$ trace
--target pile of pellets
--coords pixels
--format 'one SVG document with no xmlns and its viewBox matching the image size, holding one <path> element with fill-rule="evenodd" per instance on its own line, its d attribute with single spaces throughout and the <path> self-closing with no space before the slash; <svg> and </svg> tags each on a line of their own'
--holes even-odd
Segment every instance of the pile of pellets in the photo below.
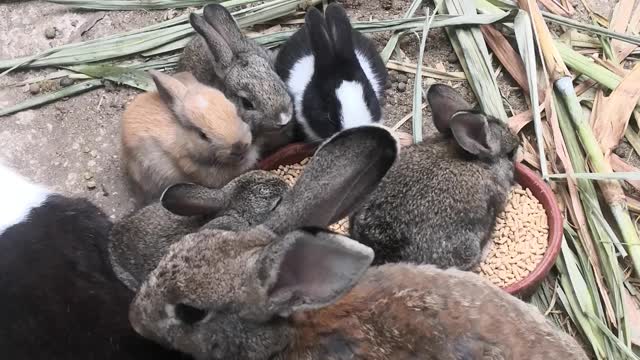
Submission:
<svg viewBox="0 0 640 360">
<path fill-rule="evenodd" d="M 490 247 L 488 257 L 474 270 L 493 283 L 504 288 L 522 280 L 535 269 L 542 259 L 546 251 L 548 243 L 548 223 L 546 213 L 542 205 L 529 190 L 517 185 L 512 188 L 503 212 L 499 214 L 494 231 L 488 245 Z"/>
<path fill-rule="evenodd" d="M 486 278 L 496 285 L 505 288 L 523 279 L 536 268 L 544 256 L 548 243 L 548 225 L 546 213 L 542 205 L 529 190 L 517 185 L 512 188 L 508 197 L 506 206 L 503 212 L 499 214 L 494 231 L 488 245 L 488 254 L 481 264 L 474 271 Z M 290 165 L 281 165 L 272 172 L 280 176 L 292 187 L 310 158 L 306 158 L 299 163 Z M 348 217 L 330 226 L 332 231 L 346 235 L 349 233 Z"/>
</svg>

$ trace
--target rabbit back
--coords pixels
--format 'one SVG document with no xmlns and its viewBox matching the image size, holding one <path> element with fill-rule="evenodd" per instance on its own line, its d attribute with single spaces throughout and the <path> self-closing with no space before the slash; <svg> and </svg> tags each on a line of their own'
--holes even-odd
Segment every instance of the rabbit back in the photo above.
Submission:
<svg viewBox="0 0 640 360">
<path fill-rule="evenodd" d="M 512 296 L 475 274 L 452 269 L 442 270 L 430 265 L 417 266 L 405 263 L 397 263 L 370 268 L 353 290 L 332 306 L 313 314 L 294 317 L 293 326 L 298 329 L 310 329 L 314 331 L 299 331 L 289 353 L 281 359 L 297 359 L 304 354 L 313 359 L 333 357 L 363 359 L 494 359 L 533 360 L 556 359 L 587 360 L 586 355 L 575 340 L 547 320 L 537 308 Z M 358 314 L 346 317 L 340 314 Z"/>
<path fill-rule="evenodd" d="M 366 203 L 351 216 L 351 233 L 353 238 L 374 249 L 376 256 L 374 264 L 403 261 L 432 264 L 442 267 L 454 266 L 463 269 L 469 269 L 479 262 L 482 248 L 490 236 L 498 212 L 502 210 L 513 181 L 513 163 L 505 159 L 498 159 L 493 165 L 467 158 L 460 148 L 446 139 L 436 139 L 407 147 Z"/>
<path fill-rule="evenodd" d="M 0 285 L 2 289 L 0 337 L 0 345 L 6 358 L 21 360 L 54 359 L 179 359 L 178 354 L 164 349 L 137 335 L 128 322 L 128 306 L 134 294 L 118 281 L 110 267 L 107 258 L 108 233 L 111 225 L 106 215 L 88 200 L 71 198 L 48 192 L 41 202 L 29 208 L 27 215 L 6 228 L 0 235 Z M 34 193 L 22 193 L 22 200 L 32 203 Z M 24 183 L 41 194 L 45 189 Z M 13 186 L 26 188 L 13 181 Z M 16 195 L 14 206 L 20 205 Z"/>
</svg>

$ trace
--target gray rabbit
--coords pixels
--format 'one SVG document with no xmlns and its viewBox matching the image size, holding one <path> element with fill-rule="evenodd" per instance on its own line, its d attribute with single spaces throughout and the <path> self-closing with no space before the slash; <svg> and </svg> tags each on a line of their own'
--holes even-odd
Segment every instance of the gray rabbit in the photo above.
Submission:
<svg viewBox="0 0 640 360">
<path fill-rule="evenodd" d="M 431 107 L 435 125 L 440 134 L 421 143 L 404 148 L 400 157 L 367 202 L 353 214 L 350 220 L 350 235 L 355 239 L 372 248 L 376 254 L 374 264 L 403 261 L 431 264 L 444 268 L 453 266 L 466 271 L 479 263 L 484 245 L 490 237 L 498 213 L 504 208 L 509 191 L 514 181 L 514 158 L 519 145 L 519 140 L 502 121 L 471 110 L 471 106 L 451 87 L 439 84 L 431 86 L 427 93 L 427 99 Z"/>
<path fill-rule="evenodd" d="M 211 4 L 204 7 L 202 16 L 194 13 L 190 14 L 190 23 L 198 34 L 188 43 L 178 64 L 178 71 L 190 71 L 199 81 L 217 87 L 230 99 L 234 101 L 243 120 L 251 126 L 256 144 L 264 155 L 290 142 L 294 134 L 293 111 L 292 101 L 285 85 L 275 71 L 272 55 L 258 44 L 244 35 L 230 13 L 223 5 Z"/>
<path fill-rule="evenodd" d="M 585 353 L 573 339 L 549 323 L 537 309 L 506 293 L 476 274 L 455 269 L 441 270 L 431 265 L 391 264 L 370 268 L 374 253 L 371 249 L 349 238 L 324 230 L 327 226 L 348 214 L 367 198 L 394 162 L 398 153 L 398 146 L 392 135 L 382 127 L 364 126 L 341 131 L 322 145 L 294 186 L 262 224 L 239 232 L 206 229 L 187 236 L 173 245 L 141 287 L 130 308 L 130 321 L 139 334 L 192 355 L 197 359 L 255 360 L 314 359 L 434 359 L 587 360 Z"/>
<path fill-rule="evenodd" d="M 288 188 L 286 182 L 276 175 L 266 171 L 256 170 L 244 174 L 230 182 L 221 189 L 212 189 L 189 183 L 181 183 L 168 187 L 162 195 L 160 201 L 149 205 L 127 216 L 115 224 L 110 234 L 109 254 L 112 266 L 120 280 L 132 290 L 137 290 L 141 282 L 157 265 L 159 261 L 166 253 L 169 246 L 188 234 L 198 231 L 201 227 L 236 230 L 260 223 L 273 208 L 277 205 Z"/>
</svg>

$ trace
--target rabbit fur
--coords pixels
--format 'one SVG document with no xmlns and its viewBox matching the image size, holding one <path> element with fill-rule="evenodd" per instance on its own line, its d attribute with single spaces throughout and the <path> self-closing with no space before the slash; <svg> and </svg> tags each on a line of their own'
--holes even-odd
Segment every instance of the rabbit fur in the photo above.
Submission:
<svg viewBox="0 0 640 360">
<path fill-rule="evenodd" d="M 150 71 L 159 91 L 140 94 L 127 108 L 123 116 L 121 129 L 123 165 L 139 207 L 157 200 L 165 188 L 178 182 L 191 182 L 214 188 L 222 187 L 232 179 L 254 167 L 258 157 L 249 126 L 240 119 L 234 105 L 220 91 L 202 84 L 187 72 L 172 77 L 157 71 Z"/>
<path fill-rule="evenodd" d="M 283 82 L 276 73 L 273 64 L 273 55 L 243 34 L 232 16 L 224 6 L 217 4 L 211 4 L 204 7 L 203 15 L 190 14 L 190 23 L 197 33 L 186 46 L 178 64 L 178 70 L 191 72 L 200 81 L 220 89 L 230 99 L 235 103 L 243 120 L 251 126 L 255 143 L 263 156 L 291 142 L 294 136 L 293 109 L 291 98 Z"/>
<path fill-rule="evenodd" d="M 470 111 L 471 107 L 453 88 L 439 84 L 429 87 L 427 98 L 432 110 L 434 123 L 441 134 L 405 148 L 397 161 L 368 200 L 350 217 L 350 233 L 351 237 L 372 248 L 375 253 L 374 265 L 402 261 L 431 264 L 442 268 L 456 267 L 462 270 L 471 269 L 480 262 L 483 248 L 491 236 L 498 213 L 503 210 L 509 192 L 514 182 L 514 161 L 519 142 L 517 136 L 511 132 L 505 123 L 478 112 Z"/>
<path fill-rule="evenodd" d="M 363 126 L 340 131 L 321 146 L 294 186 L 262 224 L 239 232 L 207 229 L 188 235 L 173 245 L 142 286 L 130 308 L 130 322 L 141 335 L 193 355 L 197 359 L 481 359 L 587 359 L 575 341 L 546 321 L 537 309 L 509 295 L 476 274 L 403 263 L 369 268 L 374 255 L 371 249 L 349 238 L 323 230 L 330 224 L 342 218 L 364 201 L 391 167 L 398 154 L 397 140 L 383 127 Z"/>
<path fill-rule="evenodd" d="M 119 279 L 132 290 L 137 291 L 141 283 L 157 265 L 159 261 L 166 253 L 170 245 L 176 242 L 186 235 L 198 231 L 201 227 L 231 230 L 239 230 L 261 223 L 267 215 L 277 205 L 288 188 L 286 182 L 276 175 L 266 171 L 255 170 L 246 173 L 231 181 L 221 189 L 211 189 L 191 183 L 181 183 L 170 186 L 163 193 L 160 200 L 132 213 L 116 223 L 110 234 L 109 254 L 112 265 Z"/>
<path fill-rule="evenodd" d="M 0 286 L 2 293 L 0 312 L 0 346 L 4 358 L 16 360 L 70 360 L 74 359 L 103 360 L 180 359 L 185 358 L 175 351 L 166 349 L 140 336 L 131 328 L 128 318 L 128 306 L 135 295 L 118 281 L 109 265 L 106 248 L 111 224 L 107 216 L 88 200 L 63 196 L 31 182 L 0 163 L 0 194 L 4 200 L 0 206 Z"/>
<path fill-rule="evenodd" d="M 333 3 L 326 7 L 325 17 L 317 8 L 309 8 L 305 17 L 305 25 L 287 40 L 276 57 L 276 71 L 284 81 L 293 97 L 296 119 L 308 142 L 326 139 L 339 130 L 362 125 L 381 123 L 382 116 L 381 105 L 388 74 L 385 65 L 372 40 L 353 29 L 345 11 L 340 5 Z"/>
</svg>

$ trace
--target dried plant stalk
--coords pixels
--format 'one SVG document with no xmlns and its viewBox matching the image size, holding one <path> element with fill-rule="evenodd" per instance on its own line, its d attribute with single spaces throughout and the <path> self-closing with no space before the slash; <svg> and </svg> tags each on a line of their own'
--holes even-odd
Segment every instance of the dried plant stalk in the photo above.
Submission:
<svg viewBox="0 0 640 360">
<path fill-rule="evenodd" d="M 492 50 L 494 55 L 499 59 L 503 66 L 525 93 L 527 95 L 529 95 L 529 87 L 523 61 L 515 50 L 511 46 L 507 39 L 491 25 L 481 25 L 480 29 L 488 45 Z"/>
</svg>

